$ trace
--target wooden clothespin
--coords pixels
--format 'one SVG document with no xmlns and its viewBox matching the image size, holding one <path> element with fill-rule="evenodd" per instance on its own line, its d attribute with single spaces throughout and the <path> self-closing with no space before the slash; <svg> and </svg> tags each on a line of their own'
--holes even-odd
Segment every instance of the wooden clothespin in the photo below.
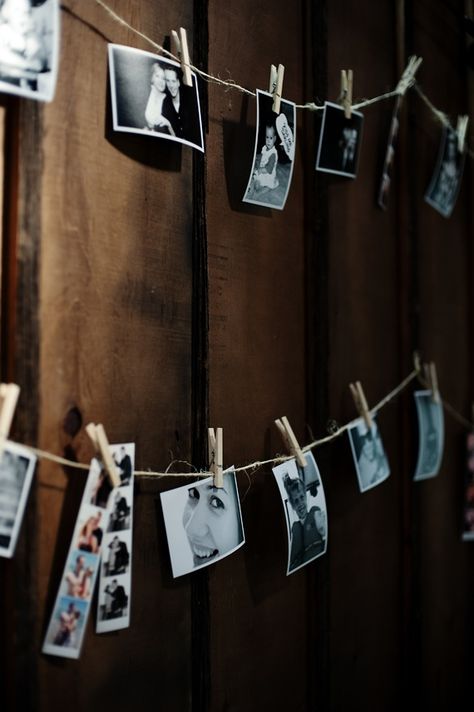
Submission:
<svg viewBox="0 0 474 712">
<path fill-rule="evenodd" d="M 20 392 L 20 387 L 14 383 L 6 384 L 2 383 L 0 386 L 0 460 L 2 456 L 5 444 L 10 432 L 11 425 L 14 415 Z"/>
<path fill-rule="evenodd" d="M 350 70 L 341 70 L 341 90 L 340 94 L 342 106 L 343 106 L 346 119 L 350 119 L 352 114 L 352 107 L 353 85 L 353 70 L 349 69 Z"/>
<path fill-rule="evenodd" d="M 275 423 L 281 434 L 284 442 L 289 451 L 296 459 L 299 465 L 303 468 L 307 466 L 307 460 L 297 440 L 286 416 L 284 416 L 280 419 L 276 419 Z"/>
<path fill-rule="evenodd" d="M 280 109 L 283 89 L 283 85 L 284 73 L 285 70 L 284 65 L 280 64 L 279 63 L 277 71 L 274 65 L 271 65 L 270 83 L 271 87 L 269 92 L 273 94 L 273 102 L 272 109 L 276 114 L 280 114 Z M 276 70 L 276 80 L 274 80 L 275 74 Z"/>
<path fill-rule="evenodd" d="M 421 361 L 420 355 L 418 351 L 414 351 L 413 356 L 414 369 L 418 375 L 420 375 L 422 370 Z"/>
<path fill-rule="evenodd" d="M 408 61 L 408 63 L 398 83 L 395 91 L 400 95 L 398 96 L 404 96 L 406 92 L 415 82 L 416 78 L 415 76 L 422 62 L 423 61 L 421 57 L 411 56 Z"/>
<path fill-rule="evenodd" d="M 215 430 L 212 428 L 208 428 L 208 446 L 210 465 L 210 470 L 214 475 L 214 488 L 223 488 L 223 429 L 220 427 Z"/>
<path fill-rule="evenodd" d="M 270 70 L 269 89 L 269 93 L 273 95 L 275 93 L 277 86 L 277 70 L 276 66 L 272 63 Z"/>
<path fill-rule="evenodd" d="M 462 154 L 465 150 L 465 142 L 469 117 L 468 115 L 459 115 L 457 122 L 457 127 L 456 131 L 458 143 L 458 152 Z"/>
<path fill-rule="evenodd" d="M 429 387 L 432 392 L 432 398 L 435 403 L 440 403 L 440 397 L 438 385 L 438 381 L 436 367 L 434 361 L 429 363 L 425 364 L 425 368 L 426 380 L 428 381 Z"/>
<path fill-rule="evenodd" d="M 101 459 L 105 469 L 109 477 L 111 483 L 114 488 L 120 486 L 121 481 L 117 467 L 110 453 L 110 446 L 104 428 L 102 424 L 97 424 L 89 423 L 86 427 L 86 431 L 92 441 L 95 448 Z"/>
<path fill-rule="evenodd" d="M 369 431 L 371 430 L 373 424 L 370 412 L 368 406 L 366 398 L 362 387 L 360 381 L 355 382 L 357 383 L 350 383 L 349 386 L 357 409 L 360 415 L 363 419 Z"/>
<path fill-rule="evenodd" d="M 185 28 L 179 27 L 179 34 L 174 30 L 172 30 L 172 34 L 175 45 L 177 55 L 178 55 L 181 63 L 181 67 L 183 74 L 183 82 L 185 86 L 191 87 L 193 86 L 190 65 L 191 64 L 190 59 L 187 40 L 187 34 Z"/>
</svg>

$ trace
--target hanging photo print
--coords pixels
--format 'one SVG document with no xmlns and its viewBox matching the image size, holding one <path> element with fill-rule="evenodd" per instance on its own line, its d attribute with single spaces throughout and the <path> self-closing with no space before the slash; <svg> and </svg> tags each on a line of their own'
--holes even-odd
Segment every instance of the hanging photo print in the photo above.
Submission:
<svg viewBox="0 0 474 712">
<path fill-rule="evenodd" d="M 316 170 L 348 177 L 355 178 L 357 173 L 358 160 L 362 135 L 363 121 L 363 114 L 353 109 L 350 120 L 345 117 L 344 109 L 336 103 L 325 102 L 321 129 L 316 164 Z"/>
<path fill-rule="evenodd" d="M 59 11 L 58 0 L 4 0 L 0 4 L 0 91 L 44 101 L 51 101 L 54 96 L 58 67 L 59 43 Z"/>
<path fill-rule="evenodd" d="M 96 633 L 102 633 L 129 627 L 130 621 L 130 608 L 133 516 L 134 470 L 135 448 L 134 443 L 111 446 L 111 453 L 119 472 L 121 483 L 109 499 L 109 522 L 103 541 L 99 583 L 99 589 Z"/>
<path fill-rule="evenodd" d="M 7 441 L 4 446 L 3 454 L 0 460 L 0 556 L 11 558 L 14 553 L 27 499 L 29 492 L 36 462 L 36 457 L 28 450 L 11 442 Z"/>
<path fill-rule="evenodd" d="M 467 434 L 466 447 L 465 489 L 464 497 L 463 520 L 463 526 L 462 541 L 470 541 L 474 540 L 474 432 Z"/>
<path fill-rule="evenodd" d="M 204 152 L 204 145 L 197 79 L 195 73 L 191 71 L 193 87 L 184 86 L 181 68 L 179 63 L 152 53 L 120 45 L 108 44 L 113 125 L 114 131 L 146 135 L 187 145 Z"/>
<path fill-rule="evenodd" d="M 395 153 L 395 149 L 399 128 L 399 114 L 402 101 L 402 97 L 398 94 L 392 115 L 388 142 L 384 162 L 382 177 L 378 197 L 378 206 L 384 210 L 387 209 L 389 190 L 390 191 L 391 178 L 393 167 L 393 162 Z"/>
<path fill-rule="evenodd" d="M 445 218 L 450 218 L 455 205 L 461 182 L 463 171 L 465 154 L 458 151 L 458 139 L 456 131 L 448 127 L 444 127 L 440 145 L 437 163 L 429 186 L 425 195 L 425 201 Z"/>
<path fill-rule="evenodd" d="M 103 544 L 104 534 L 107 530 L 109 515 L 107 504 L 102 501 L 100 505 L 93 503 L 103 481 L 103 465 L 94 457 L 91 464 L 64 570 L 43 646 L 43 653 L 70 658 L 79 658 L 86 625 L 90 609 L 93 591 L 100 564 L 101 549 Z"/>
<path fill-rule="evenodd" d="M 276 114 L 272 109 L 273 101 L 273 95 L 257 89 L 257 123 L 253 164 L 247 187 L 242 202 L 283 210 L 291 183 L 295 154 L 296 126 L 296 111 L 294 103 L 281 99 L 280 113 Z"/>
<path fill-rule="evenodd" d="M 232 467 L 224 472 L 224 488 L 214 488 L 212 476 L 160 494 L 173 574 L 174 578 L 209 565 L 230 555 L 243 545 L 245 541 L 239 498 L 235 474 Z"/>
<path fill-rule="evenodd" d="M 287 528 L 288 542 L 288 554 L 287 575 L 296 571 L 326 552 L 328 539 L 327 512 L 325 497 L 321 477 L 313 456 L 310 452 L 304 454 L 308 464 L 304 468 L 297 464 L 295 459 L 288 460 L 272 469 L 277 482 L 284 509 Z"/>
<path fill-rule="evenodd" d="M 348 433 L 359 485 L 360 491 L 364 492 L 378 485 L 388 478 L 390 474 L 390 467 L 384 450 L 382 440 L 375 419 L 372 417 L 372 428 L 368 428 L 363 418 L 360 418 L 349 428 Z"/>
<path fill-rule="evenodd" d="M 442 404 L 435 401 L 431 390 L 415 391 L 414 395 L 417 411 L 419 430 L 419 448 L 414 480 L 423 480 L 437 475 L 439 471 L 443 454 L 444 440 L 444 420 Z"/>
</svg>

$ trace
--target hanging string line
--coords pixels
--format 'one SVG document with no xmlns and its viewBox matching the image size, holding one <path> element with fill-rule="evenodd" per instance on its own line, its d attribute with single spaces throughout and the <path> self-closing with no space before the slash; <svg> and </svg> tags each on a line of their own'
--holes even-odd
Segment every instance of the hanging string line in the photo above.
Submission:
<svg viewBox="0 0 474 712">
<path fill-rule="evenodd" d="M 454 129 L 445 113 L 436 108 L 415 81 L 415 73 L 421 62 L 421 58 L 411 57 L 407 66 L 395 89 L 391 91 L 372 98 L 365 99 L 351 106 L 355 111 L 396 96 L 403 96 L 409 88 L 413 88 L 437 120 L 444 126 Z M 143 33 L 132 26 L 102 0 L 93 0 L 116 22 L 149 43 L 155 49 L 177 62 L 181 62 L 180 58 L 172 53 Z M 226 88 L 235 90 L 250 96 L 256 97 L 256 93 L 240 85 L 231 78 L 224 80 L 219 77 L 208 73 L 189 63 L 189 68 L 207 82 L 216 84 Z M 307 102 L 303 104 L 295 104 L 296 109 L 309 110 L 315 112 L 322 111 L 325 105 L 312 102 Z M 474 158 L 474 151 L 467 149 L 467 154 Z"/>
<path fill-rule="evenodd" d="M 197 478 L 213 476 L 211 472 L 199 470 L 186 460 L 172 460 L 166 469 L 161 472 L 149 470 L 140 470 L 134 471 L 135 477 L 146 479 L 157 479 L 166 477 L 183 478 Z M 423 377 L 420 369 L 417 367 L 371 409 L 370 414 L 374 416 L 394 399 L 417 378 L 423 387 L 430 389 L 430 385 Z M 40 459 L 47 460 L 71 469 L 90 470 L 90 465 L 70 460 L 35 447 L 23 445 L 24 448 L 30 451 Z M 249 473 L 253 474 L 262 467 L 269 465 L 274 465 L 293 459 L 294 455 L 278 455 L 272 458 L 264 460 L 258 460 L 251 463 L 234 468 L 235 473 L 242 472 L 249 478 Z M 359 418 L 356 418 L 335 430 L 323 438 L 314 440 L 307 445 L 301 448 L 303 452 L 308 452 L 318 447 L 328 443 L 340 437 L 347 431 L 354 426 Z M 473 430 L 473 423 L 463 416 L 446 400 L 440 399 L 441 404 L 447 413 L 468 430 Z M 184 464 L 192 471 L 184 472 L 170 472 L 171 468 L 178 464 Z"/>
</svg>

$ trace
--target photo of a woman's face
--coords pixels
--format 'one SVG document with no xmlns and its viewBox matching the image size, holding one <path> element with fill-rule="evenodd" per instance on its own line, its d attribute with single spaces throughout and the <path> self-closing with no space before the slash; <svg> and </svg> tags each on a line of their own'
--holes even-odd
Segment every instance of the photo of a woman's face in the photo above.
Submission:
<svg viewBox="0 0 474 712">
<path fill-rule="evenodd" d="M 223 488 L 215 488 L 213 476 L 161 493 L 164 518 L 173 573 L 174 578 L 214 563 L 234 552 L 245 543 L 245 539 L 240 509 L 240 503 L 234 470 L 230 469 L 224 472 Z"/>
<path fill-rule="evenodd" d="M 241 531 L 239 517 L 239 510 L 232 478 L 228 477 L 225 481 L 225 487 L 217 489 L 210 483 L 192 486 L 188 490 L 188 496 L 183 514 L 183 523 L 192 553 L 195 566 L 199 566 L 218 558 L 235 548 L 241 541 Z"/>
<path fill-rule="evenodd" d="M 159 92 L 164 92 L 166 88 L 165 76 L 163 68 L 158 65 L 155 65 L 153 70 L 152 79 L 152 84 Z"/>
</svg>

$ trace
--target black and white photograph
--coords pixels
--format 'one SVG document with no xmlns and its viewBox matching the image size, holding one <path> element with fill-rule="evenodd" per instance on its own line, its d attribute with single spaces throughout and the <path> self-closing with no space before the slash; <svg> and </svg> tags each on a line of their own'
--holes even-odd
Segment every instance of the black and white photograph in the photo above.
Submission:
<svg viewBox="0 0 474 712">
<path fill-rule="evenodd" d="M 99 570 L 103 535 L 107 528 L 109 511 L 90 504 L 90 492 L 92 491 L 101 467 L 100 463 L 94 458 L 91 462 L 64 569 L 57 592 L 55 604 L 49 623 L 42 649 L 44 653 L 69 658 L 79 658 L 95 585 Z"/>
<path fill-rule="evenodd" d="M 131 510 L 130 493 L 125 491 L 120 487 L 113 492 L 111 500 L 109 524 L 108 527 L 108 532 L 116 532 L 130 529 L 131 523 Z"/>
<path fill-rule="evenodd" d="M 197 78 L 195 73 L 191 71 L 193 87 L 184 86 L 181 67 L 179 63 L 152 53 L 121 45 L 109 44 L 109 65 L 113 126 L 114 131 L 146 135 L 184 144 L 204 152 L 204 144 Z"/>
<path fill-rule="evenodd" d="M 445 218 L 449 218 L 453 211 L 458 195 L 463 174 L 465 155 L 458 151 L 458 140 L 456 131 L 448 127 L 444 127 L 441 139 L 436 166 L 425 196 L 425 201 Z"/>
<path fill-rule="evenodd" d="M 273 95 L 257 89 L 257 122 L 253 163 L 243 202 L 283 210 L 291 183 L 295 154 L 296 128 L 296 111 L 294 102 L 282 100 L 279 115 L 272 111 Z"/>
<path fill-rule="evenodd" d="M 104 633 L 125 628 L 130 625 L 130 618 L 132 579 L 132 541 L 133 519 L 135 451 L 134 442 L 110 446 L 112 457 L 119 471 L 121 484 L 112 492 L 109 502 L 109 525 L 103 541 L 99 583 L 99 597 L 96 624 L 96 633 Z M 127 604 L 118 606 L 118 601 L 122 599 L 122 591 L 126 591 Z M 110 591 L 115 592 L 112 616 L 112 600 Z M 113 583 L 116 578 L 118 582 L 117 587 Z"/>
<path fill-rule="evenodd" d="M 291 574 L 303 567 L 326 552 L 328 539 L 327 509 L 322 481 L 317 465 L 312 453 L 308 452 L 305 456 L 307 463 L 306 467 L 302 467 L 293 459 L 283 462 L 272 469 L 277 482 L 284 509 L 288 538 L 288 552 L 287 575 Z"/>
<path fill-rule="evenodd" d="M 238 490 L 234 470 L 230 468 L 224 472 L 224 488 L 215 488 L 213 477 L 209 477 L 160 494 L 173 574 L 174 578 L 207 566 L 228 556 L 241 547 L 245 541 Z"/>
<path fill-rule="evenodd" d="M 474 541 L 474 431 L 467 434 L 466 447 L 466 456 L 465 479 L 463 517 L 463 522 L 462 541 Z"/>
<path fill-rule="evenodd" d="M 387 146 L 385 156 L 380 186 L 378 196 L 378 206 L 384 210 L 388 208 L 388 198 L 390 190 L 395 150 L 399 128 L 399 116 L 402 99 L 398 94 L 395 104 L 392 115 Z"/>
<path fill-rule="evenodd" d="M 362 136 L 363 120 L 363 113 L 356 111 L 352 111 L 350 120 L 345 117 L 344 109 L 337 104 L 325 101 L 316 164 L 316 170 L 329 173 L 352 178 L 356 178 Z"/>
<path fill-rule="evenodd" d="M 11 442 L 7 441 L 0 462 L 0 556 L 11 558 L 14 554 L 17 541 L 36 463 L 36 457 L 28 450 Z"/>
<path fill-rule="evenodd" d="M 44 646 L 43 647 L 43 652 L 68 658 L 78 658 L 88 613 L 89 607 L 88 602 L 79 599 L 63 596 L 58 598 L 50 623 Z"/>
<path fill-rule="evenodd" d="M 98 625 L 100 622 L 100 630 L 96 631 L 103 633 L 128 627 L 129 613 L 129 602 L 130 582 L 127 576 L 119 576 L 103 579 L 100 583 L 98 601 Z"/>
<path fill-rule="evenodd" d="M 50 101 L 54 98 L 58 68 L 59 44 L 59 0 L 0 0 L 0 91 L 43 101 Z"/>
<path fill-rule="evenodd" d="M 415 481 L 426 479 L 438 475 L 441 464 L 444 446 L 444 417 L 442 404 L 434 399 L 431 389 L 414 392 L 419 428 L 419 442 L 418 455 L 414 478 Z"/>
<path fill-rule="evenodd" d="M 348 433 L 355 466 L 357 474 L 360 492 L 364 492 L 378 485 L 387 479 L 390 474 L 390 469 L 376 421 L 372 417 L 372 428 L 368 428 L 363 418 L 360 418 L 349 428 Z"/>
</svg>

